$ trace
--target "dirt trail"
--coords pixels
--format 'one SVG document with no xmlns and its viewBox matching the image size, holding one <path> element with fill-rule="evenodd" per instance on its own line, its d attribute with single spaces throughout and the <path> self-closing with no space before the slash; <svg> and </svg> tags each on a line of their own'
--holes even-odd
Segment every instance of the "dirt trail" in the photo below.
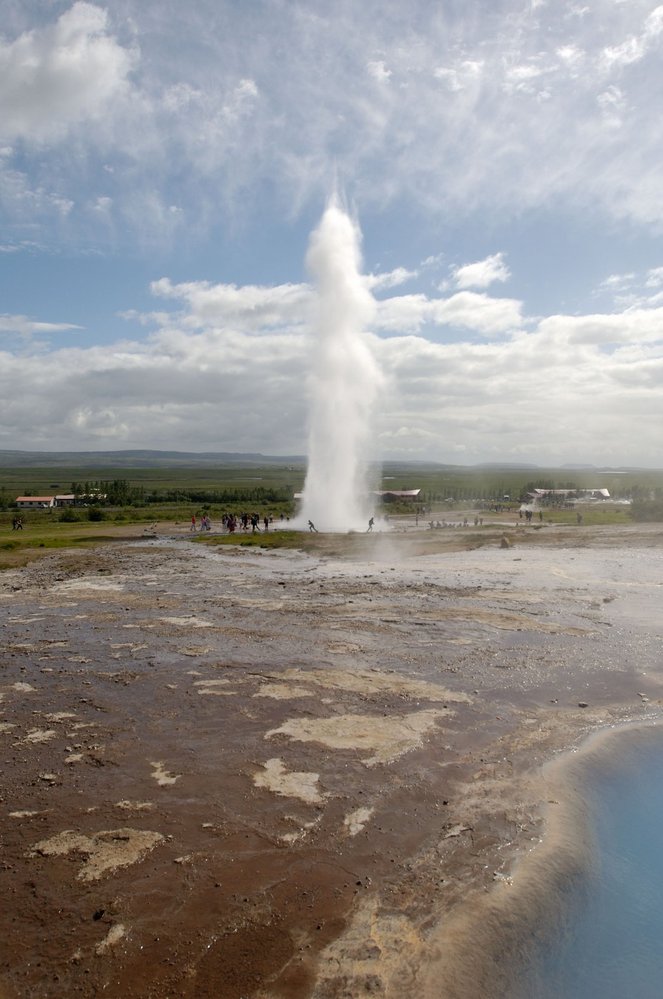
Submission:
<svg viewBox="0 0 663 999">
<path fill-rule="evenodd" d="M 0 802 L 1 877 L 0 994 L 15 997 L 244 997 L 418 996 L 428 937 L 439 920 L 474 890 L 506 874 L 517 848 L 541 836 L 537 768 L 546 759 L 606 723 L 659 716 L 662 692 L 659 659 L 663 531 L 647 528 L 513 532 L 513 548 L 499 549 L 500 534 L 424 531 L 320 540 L 318 554 L 206 547 L 183 538 L 136 539 L 82 552 L 60 552 L 0 575 L 0 750 L 4 774 Z"/>
</svg>

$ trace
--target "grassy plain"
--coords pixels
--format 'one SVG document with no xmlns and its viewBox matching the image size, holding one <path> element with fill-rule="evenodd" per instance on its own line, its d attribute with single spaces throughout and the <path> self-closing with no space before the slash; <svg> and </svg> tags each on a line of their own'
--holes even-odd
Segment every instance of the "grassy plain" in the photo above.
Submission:
<svg viewBox="0 0 663 999">
<path fill-rule="evenodd" d="M 49 495 L 55 492 L 69 493 L 74 482 L 107 482 L 117 479 L 126 480 L 133 486 L 142 487 L 147 494 L 175 490 L 201 490 L 248 489 L 258 487 L 275 487 L 298 491 L 303 485 L 306 470 L 304 465 L 298 466 L 283 465 L 249 466 L 242 464 L 231 464 L 224 466 L 197 465 L 183 466 L 166 464 L 162 467 L 97 466 L 84 464 L 67 466 L 61 468 L 45 467 L 9 467 L 0 469 L 0 489 L 4 489 L 8 495 Z"/>
<path fill-rule="evenodd" d="M 223 465 L 193 463 L 189 465 L 164 463 L 163 467 L 152 465 L 141 467 L 122 465 L 112 466 L 88 464 L 36 467 L 0 467 L 0 495 L 12 500 L 17 495 L 67 493 L 74 482 L 105 482 L 121 479 L 144 489 L 147 496 L 168 491 L 221 491 L 229 489 L 280 488 L 292 495 L 303 487 L 306 471 L 305 463 L 257 465 L 232 463 Z M 555 487 L 606 488 L 614 498 L 630 497 L 634 492 L 663 489 L 663 470 L 612 470 L 451 466 L 411 463 L 385 463 L 377 473 L 377 488 L 402 490 L 420 488 L 424 503 L 439 499 L 500 499 L 504 494 L 516 499 L 528 484 L 535 482 Z"/>
<path fill-rule="evenodd" d="M 0 568 L 16 566 L 56 548 L 83 546 L 143 535 L 155 521 L 163 530 L 184 531 L 193 513 L 209 512 L 215 527 L 224 512 L 255 511 L 275 518 L 273 535 L 215 537 L 215 543 L 293 547 L 315 546 L 316 538 L 289 531 L 287 519 L 295 510 L 294 494 L 303 488 L 306 470 L 304 463 L 267 464 L 231 463 L 215 466 L 209 463 L 188 465 L 168 463 L 143 467 L 62 464 L 31 468 L 25 466 L 0 468 L 0 549 Z M 521 468 L 473 468 L 419 464 L 384 463 L 375 488 L 400 490 L 420 488 L 421 505 L 427 509 L 419 518 L 419 526 L 485 510 L 488 527 L 490 506 L 500 507 L 496 516 L 517 519 L 520 493 L 533 484 L 552 487 L 607 488 L 613 498 L 646 497 L 663 490 L 663 470 L 609 471 Z M 22 511 L 23 531 L 12 531 L 12 521 L 17 512 L 11 505 L 18 495 L 45 495 L 69 492 L 73 483 L 107 482 L 119 478 L 144 489 L 145 501 L 139 504 L 118 507 L 78 508 L 65 512 L 76 521 L 63 522 L 64 510 Z M 170 490 L 184 496 L 204 493 L 212 495 L 234 490 L 241 494 L 258 488 L 280 490 L 284 502 L 254 502 L 250 500 L 201 502 L 187 498 L 165 503 L 158 498 Z M 583 508 L 583 521 L 587 526 L 630 523 L 629 507 L 608 503 Z M 578 520 L 575 510 L 551 509 L 543 512 L 543 523 L 574 524 Z M 386 512 L 415 517 L 411 507 L 389 505 Z M 100 521 L 90 521 L 90 516 L 100 516 Z"/>
</svg>

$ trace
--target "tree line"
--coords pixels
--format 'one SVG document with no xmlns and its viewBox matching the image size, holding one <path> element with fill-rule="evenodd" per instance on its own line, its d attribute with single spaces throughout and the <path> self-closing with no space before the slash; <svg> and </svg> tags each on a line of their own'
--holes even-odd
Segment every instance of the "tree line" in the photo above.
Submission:
<svg viewBox="0 0 663 999">
<path fill-rule="evenodd" d="M 219 489 L 193 488 L 182 487 L 158 489 L 134 485 L 128 479 L 114 479 L 79 482 L 72 482 L 71 491 L 77 503 L 106 504 L 119 507 L 154 504 L 181 503 L 230 505 L 239 503 L 256 504 L 274 503 L 285 504 L 293 500 L 289 488 L 264 486 L 236 487 Z"/>
</svg>

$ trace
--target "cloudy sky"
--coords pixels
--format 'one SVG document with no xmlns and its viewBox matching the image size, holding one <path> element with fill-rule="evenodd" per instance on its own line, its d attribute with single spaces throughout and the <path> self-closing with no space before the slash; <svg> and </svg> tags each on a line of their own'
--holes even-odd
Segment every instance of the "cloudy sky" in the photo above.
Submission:
<svg viewBox="0 0 663 999">
<path fill-rule="evenodd" d="M 309 238 L 336 187 L 362 230 L 362 273 L 377 304 L 366 336 L 384 377 L 375 423 L 376 456 L 447 462 L 519 461 L 551 466 L 566 462 L 663 467 L 663 114 L 663 6 L 647 0 L 258 0 L 112 0 L 0 0 L 0 448 L 36 450 L 145 448 L 305 453 L 307 437 L 312 290 L 305 263 Z"/>
</svg>

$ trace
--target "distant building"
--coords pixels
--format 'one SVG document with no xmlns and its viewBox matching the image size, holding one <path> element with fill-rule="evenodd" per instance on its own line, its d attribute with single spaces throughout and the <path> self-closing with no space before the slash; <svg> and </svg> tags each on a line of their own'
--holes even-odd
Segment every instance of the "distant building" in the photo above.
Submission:
<svg viewBox="0 0 663 999">
<path fill-rule="evenodd" d="M 47 509 L 55 507 L 55 497 L 51 496 L 25 496 L 23 497 L 17 497 L 15 502 L 20 509 Z"/>
<path fill-rule="evenodd" d="M 15 502 L 20 509 L 50 509 L 56 507 L 62 507 L 73 506 L 85 500 L 89 500 L 93 502 L 105 501 L 106 494 L 98 493 L 94 493 L 81 498 L 77 498 L 74 494 L 62 494 L 46 496 L 29 496 L 17 497 Z"/>
<path fill-rule="evenodd" d="M 416 502 L 419 498 L 421 492 L 421 488 L 408 490 L 389 490 L 375 491 L 374 494 L 379 497 L 385 502 L 405 501 L 406 502 Z"/>
<path fill-rule="evenodd" d="M 608 488 L 550 489 L 536 488 L 527 495 L 535 502 L 544 500 L 549 497 L 556 499 L 562 502 L 569 502 L 576 499 L 587 500 L 606 500 L 611 498 Z"/>
</svg>

